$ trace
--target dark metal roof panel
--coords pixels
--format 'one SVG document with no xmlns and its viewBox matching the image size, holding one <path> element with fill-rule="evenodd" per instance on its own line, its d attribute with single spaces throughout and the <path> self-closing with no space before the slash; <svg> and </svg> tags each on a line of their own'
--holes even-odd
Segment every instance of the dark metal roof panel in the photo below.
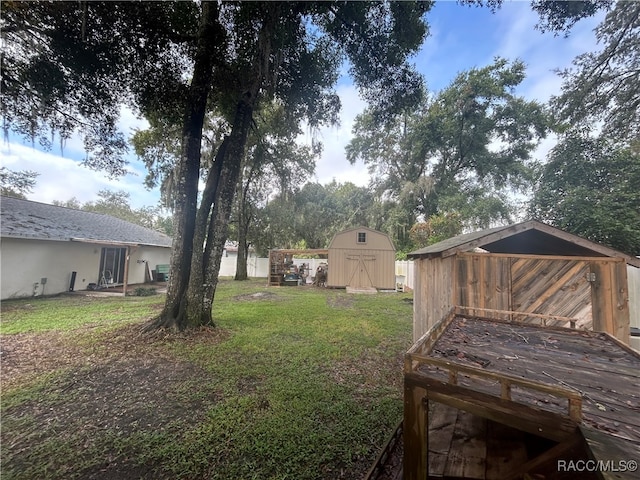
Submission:
<svg viewBox="0 0 640 480">
<path fill-rule="evenodd" d="M 481 248 L 491 253 L 574 256 L 605 257 L 611 257 L 624 258 L 628 264 L 640 267 L 640 260 L 636 258 L 610 248 L 537 221 L 533 220 L 525 222 L 483 230 L 457 236 L 407 254 L 409 258 L 432 257 L 446 257 L 461 252 L 470 251 L 476 248 Z"/>
<path fill-rule="evenodd" d="M 112 243 L 152 245 L 166 247 L 171 247 L 171 237 L 153 230 L 107 215 L 8 197 L 2 196 L 0 200 L 0 236 L 5 237 L 66 241 L 90 241 Z"/>
<path fill-rule="evenodd" d="M 415 257 L 432 255 L 441 253 L 453 248 L 480 240 L 487 235 L 494 232 L 498 232 L 508 227 L 504 226 L 463 234 L 453 237 L 415 251 L 409 253 L 408 256 Z M 475 247 L 470 247 L 471 249 Z"/>
</svg>

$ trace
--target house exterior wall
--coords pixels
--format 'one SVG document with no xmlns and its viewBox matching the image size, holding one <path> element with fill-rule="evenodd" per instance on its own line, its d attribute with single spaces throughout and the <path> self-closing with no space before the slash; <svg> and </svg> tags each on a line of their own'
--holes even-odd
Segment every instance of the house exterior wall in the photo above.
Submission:
<svg viewBox="0 0 640 480">
<path fill-rule="evenodd" d="M 97 246 L 83 243 L 6 238 L 1 238 L 0 242 L 1 280 L 1 299 L 35 296 L 45 294 L 53 294 L 69 291 L 71 272 L 76 270 L 75 290 L 85 289 L 90 282 L 97 283 L 101 249 Z M 42 278 L 47 278 L 45 286 L 40 283 Z"/>
<path fill-rule="evenodd" d="M 9 238 L 5 237 L 0 239 L 0 298 L 4 299 L 56 294 L 69 291 L 72 271 L 76 271 L 74 290 L 85 290 L 90 283 L 99 283 L 100 256 L 103 245 L 79 242 Z M 131 248 L 128 276 L 128 284 L 143 283 L 145 279 L 145 264 L 142 260 L 148 261 L 150 269 L 155 269 L 155 264 L 169 264 L 170 248 L 141 246 Z M 46 278 L 46 284 L 42 285 L 42 278 Z"/>
<path fill-rule="evenodd" d="M 166 265 L 170 263 L 171 249 L 164 247 L 142 246 L 130 247 L 129 254 L 130 256 L 128 274 L 128 284 L 139 284 L 145 282 L 145 261 L 148 265 L 149 271 L 156 270 L 156 265 Z M 102 249 L 102 246 L 97 247 Z"/>
</svg>

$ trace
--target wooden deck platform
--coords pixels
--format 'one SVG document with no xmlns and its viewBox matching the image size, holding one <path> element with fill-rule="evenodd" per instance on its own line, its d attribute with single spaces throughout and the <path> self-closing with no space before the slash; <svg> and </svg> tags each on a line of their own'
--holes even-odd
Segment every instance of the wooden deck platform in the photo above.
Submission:
<svg viewBox="0 0 640 480">
<path fill-rule="evenodd" d="M 640 354 L 606 334 L 579 330 L 543 327 L 454 314 L 437 325 L 412 347 L 405 359 L 405 445 L 404 479 L 431 478 L 521 478 L 525 474 L 535 474 L 542 478 L 575 478 L 558 472 L 558 460 L 582 459 L 609 462 L 640 460 Z M 618 471 L 601 471 L 594 478 L 640 478 L 640 472 Z"/>
<path fill-rule="evenodd" d="M 428 439 L 429 471 L 428 480 L 452 479 L 500 480 L 507 478 L 522 466 L 539 458 L 540 454 L 556 446 L 554 442 L 541 438 L 484 418 L 438 403 L 434 403 L 429 416 Z M 401 425 L 384 448 L 365 480 L 403 480 L 403 468 L 404 446 Z M 588 461 L 582 437 L 577 436 L 563 448 L 563 459 L 574 461 Z M 570 475 L 563 477 L 551 477 L 556 465 L 552 465 L 538 471 L 538 478 L 575 478 Z M 580 480 L 593 480 L 601 478 L 590 472 L 581 472 Z"/>
</svg>

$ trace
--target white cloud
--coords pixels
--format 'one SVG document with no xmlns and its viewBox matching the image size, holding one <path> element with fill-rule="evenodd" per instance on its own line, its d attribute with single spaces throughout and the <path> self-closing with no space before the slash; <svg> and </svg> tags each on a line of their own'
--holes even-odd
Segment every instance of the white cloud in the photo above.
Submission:
<svg viewBox="0 0 640 480">
<path fill-rule="evenodd" d="M 366 103 L 358 95 L 357 89 L 352 85 L 343 85 L 337 88 L 337 92 L 340 97 L 342 106 L 341 115 L 341 122 L 339 126 L 321 128 L 318 134 L 318 139 L 322 142 L 324 147 L 321 157 L 317 160 L 316 167 L 315 181 L 322 184 L 327 184 L 334 179 L 341 183 L 350 182 L 360 186 L 368 186 L 369 178 L 366 166 L 361 162 L 351 165 L 346 157 L 345 148 L 352 137 L 352 129 L 356 116 L 364 110 Z M 310 143 L 311 135 L 307 133 L 301 141 Z"/>
<path fill-rule="evenodd" d="M 129 138 L 137 130 L 143 130 L 149 128 L 149 124 L 147 120 L 135 113 L 128 106 L 121 106 L 118 127 L 120 131 L 124 133 L 125 138 Z"/>
<path fill-rule="evenodd" d="M 37 172 L 36 185 L 32 193 L 26 196 L 31 200 L 49 204 L 56 200 L 65 201 L 75 197 L 82 203 L 96 200 L 98 191 L 103 189 L 116 190 L 123 190 L 130 193 L 130 202 L 133 208 L 157 205 L 158 192 L 149 192 L 142 185 L 143 178 L 136 175 L 129 175 L 116 179 L 110 179 L 102 172 L 98 172 L 84 167 L 78 162 L 72 159 L 41 151 L 34 148 L 16 143 L 3 143 L 0 147 L 0 164 L 12 170 L 29 170 Z"/>
<path fill-rule="evenodd" d="M 132 153 L 128 155 L 127 175 L 114 179 L 108 177 L 105 172 L 96 171 L 81 165 L 81 161 L 86 157 L 82 140 L 79 135 L 74 135 L 61 146 L 54 141 L 51 151 L 45 152 L 31 146 L 29 140 L 21 141 L 11 136 L 9 142 L 0 145 L 0 164 L 12 170 L 30 170 L 39 173 L 32 193 L 26 196 L 31 200 L 52 204 L 54 200 L 65 201 L 75 197 L 82 203 L 97 200 L 97 192 L 104 189 L 123 191 L 130 193 L 130 203 L 133 208 L 140 208 L 144 206 L 157 206 L 159 199 L 159 189 L 149 191 L 144 186 L 145 168 Z M 118 127 L 128 140 L 136 128 L 143 129 L 148 127 L 148 121 L 139 118 L 127 107 L 122 106 Z"/>
</svg>

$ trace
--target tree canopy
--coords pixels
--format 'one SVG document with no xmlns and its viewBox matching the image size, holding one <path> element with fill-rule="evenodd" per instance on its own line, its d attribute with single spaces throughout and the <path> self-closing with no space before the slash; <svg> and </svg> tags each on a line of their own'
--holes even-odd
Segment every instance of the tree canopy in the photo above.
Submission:
<svg viewBox="0 0 640 480">
<path fill-rule="evenodd" d="M 632 255 L 640 255 L 640 153 L 618 146 L 610 140 L 586 138 L 573 135 L 564 139 L 551 151 L 548 163 L 541 168 L 536 190 L 529 209 L 532 216 L 557 227 Z"/>
<path fill-rule="evenodd" d="M 603 49 L 596 52 L 587 52 L 577 57 L 573 62 L 573 67 L 559 72 L 564 80 L 561 94 L 551 100 L 559 121 L 566 122 L 567 128 L 578 129 L 583 132 L 592 132 L 628 144 L 640 141 L 640 2 L 618 1 L 608 13 L 605 19 L 596 29 L 596 36 Z"/>
<path fill-rule="evenodd" d="M 120 104 L 124 101 L 159 125 L 180 130 L 181 145 L 176 165 L 159 170 L 161 176 L 171 171 L 175 230 L 171 264 L 172 273 L 165 308 L 156 325 L 181 328 L 212 323 L 211 309 L 236 186 L 254 116 L 262 102 L 281 102 L 290 122 L 304 120 L 313 127 L 335 121 L 340 104 L 334 89 L 342 64 L 347 59 L 352 78 L 379 118 L 394 108 L 415 104 L 423 82 L 407 60 L 420 46 L 427 30 L 423 15 L 431 6 L 431 2 L 150 2 L 10 3 L 3 16 L 3 39 L 12 53 L 3 59 L 3 114 L 7 128 L 47 143 L 49 131 L 58 131 L 64 139 L 74 130 L 83 133 L 91 166 L 108 169 L 113 175 L 123 171 L 124 140 L 115 127 Z M 202 196 L 198 196 L 201 162 L 202 133 L 208 112 L 215 110 L 230 126 L 213 150 Z"/>
<path fill-rule="evenodd" d="M 45 147 L 50 147 L 57 133 L 61 146 L 74 132 L 82 136 L 87 154 L 86 164 L 114 175 L 124 174 L 127 141 L 116 126 L 122 104 L 134 106 L 144 113 L 156 98 L 149 94 L 162 86 L 163 103 L 169 103 L 181 94 L 178 81 L 184 74 L 184 62 L 179 58 L 188 52 L 188 38 L 193 35 L 193 25 L 185 19 L 196 12 L 196 6 L 187 2 L 164 3 L 153 2 L 3 2 L 1 28 L 4 45 L 2 66 L 2 112 L 5 136 L 9 130 L 28 137 Z"/>
<path fill-rule="evenodd" d="M 26 194 L 32 192 L 36 183 L 36 179 L 39 173 L 27 170 L 21 171 L 15 171 L 3 166 L 0 169 L 0 194 L 17 198 L 26 199 Z"/>
<path fill-rule="evenodd" d="M 493 220 L 510 218 L 510 207 L 502 194 L 510 189 L 522 189 L 531 179 L 530 171 L 531 155 L 541 138 L 545 136 L 549 127 L 549 118 L 542 104 L 516 96 L 512 90 L 524 80 L 524 64 L 518 61 L 512 62 L 497 58 L 492 65 L 461 73 L 447 88 L 421 103 L 416 109 L 402 113 L 383 126 L 377 125 L 368 112 L 358 117 L 354 129 L 354 138 L 346 149 L 350 161 L 361 159 L 368 165 L 379 194 L 395 199 L 402 208 L 428 219 L 431 215 L 459 211 L 468 225 L 485 226 Z"/>
</svg>

